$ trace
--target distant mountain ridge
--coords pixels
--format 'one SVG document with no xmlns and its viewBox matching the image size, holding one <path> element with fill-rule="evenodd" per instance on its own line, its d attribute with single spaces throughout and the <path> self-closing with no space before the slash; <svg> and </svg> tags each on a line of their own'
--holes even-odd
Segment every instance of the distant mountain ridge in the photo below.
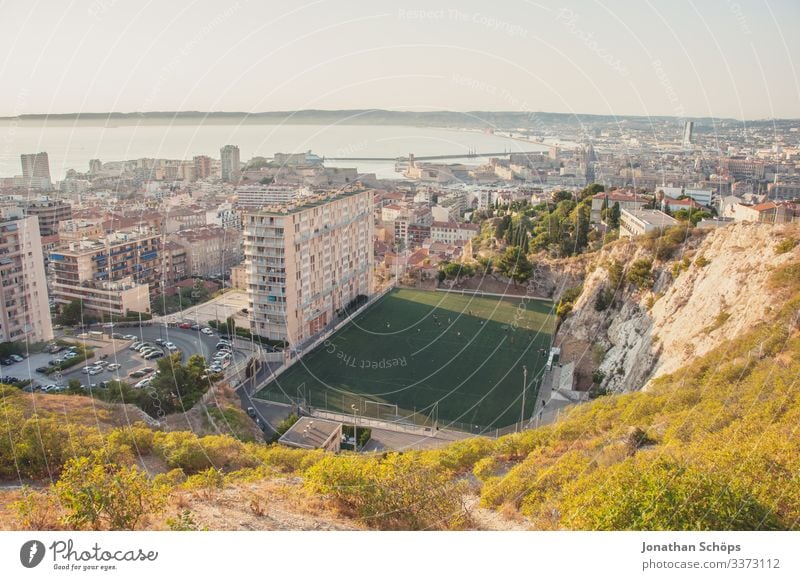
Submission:
<svg viewBox="0 0 800 580">
<path fill-rule="evenodd" d="M 249 113 L 245 112 L 159 111 L 122 113 L 118 112 L 45 114 L 26 114 L 13 117 L 0 117 L 0 120 L 34 121 L 39 120 L 106 120 L 129 121 L 156 120 L 239 120 L 250 123 L 324 124 L 328 123 L 347 124 L 434 126 L 476 128 L 518 128 L 539 126 L 543 123 L 556 124 L 572 124 L 586 122 L 616 124 L 622 122 L 638 123 L 667 122 L 681 123 L 688 118 L 700 123 L 738 123 L 743 121 L 729 118 L 699 117 L 682 118 L 671 116 L 655 116 L 576 114 L 545 112 L 507 111 L 397 111 L 378 109 L 329 110 L 306 109 L 294 111 L 276 111 Z M 797 122 L 791 119 L 776 120 L 767 119 L 746 122 L 751 125 L 781 122 Z"/>
</svg>

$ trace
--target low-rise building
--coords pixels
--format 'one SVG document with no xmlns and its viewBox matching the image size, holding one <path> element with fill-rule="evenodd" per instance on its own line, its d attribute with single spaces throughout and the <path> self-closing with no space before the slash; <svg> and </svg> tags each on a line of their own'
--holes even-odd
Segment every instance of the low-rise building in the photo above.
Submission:
<svg viewBox="0 0 800 580">
<path fill-rule="evenodd" d="M 434 222 L 430 228 L 430 237 L 433 242 L 441 242 L 447 244 L 455 244 L 469 241 L 479 233 L 480 229 L 478 224 L 465 223 L 451 222 Z"/>
<path fill-rule="evenodd" d="M 640 195 L 611 191 L 613 192 L 603 192 L 596 194 L 592 197 L 591 218 L 594 221 L 599 221 L 601 217 L 601 213 L 604 206 L 610 208 L 618 202 L 621 210 L 641 210 L 650 200 Z"/>
<path fill-rule="evenodd" d="M 247 270 L 245 264 L 244 263 L 231 267 L 230 278 L 230 287 L 238 289 L 247 290 L 248 284 Z"/>
<path fill-rule="evenodd" d="M 627 210 L 623 209 L 621 213 L 620 226 L 620 237 L 632 237 L 642 235 L 651 231 L 672 226 L 678 223 L 675 219 L 661 211 L 657 210 Z"/>
<path fill-rule="evenodd" d="M 302 417 L 280 437 L 279 442 L 289 446 L 304 449 L 321 449 L 335 453 L 341 450 L 342 430 L 342 423 L 311 417 Z"/>
<path fill-rule="evenodd" d="M 229 230 L 214 226 L 206 226 L 189 230 L 184 230 L 171 235 L 169 239 L 185 249 L 188 263 L 188 274 L 197 277 L 205 277 L 222 276 L 228 274 L 231 268 L 241 262 L 243 257 L 241 232 L 233 229 Z"/>
</svg>

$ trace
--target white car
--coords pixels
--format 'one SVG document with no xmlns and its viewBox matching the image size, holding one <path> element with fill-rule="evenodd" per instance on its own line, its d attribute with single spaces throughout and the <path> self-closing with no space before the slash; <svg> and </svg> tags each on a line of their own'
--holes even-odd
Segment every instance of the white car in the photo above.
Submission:
<svg viewBox="0 0 800 580">
<path fill-rule="evenodd" d="M 213 335 L 213 331 L 212 329 L 208 327 L 205 327 L 201 329 L 201 332 L 206 335 L 209 336 Z"/>
<path fill-rule="evenodd" d="M 171 351 L 175 351 L 177 350 L 177 346 L 173 343 L 171 342 L 167 342 L 163 345 Z"/>
<path fill-rule="evenodd" d="M 134 340 L 134 341 L 138 338 L 136 335 L 128 334 L 126 335 L 125 335 L 122 337 L 126 340 Z"/>
<path fill-rule="evenodd" d="M 42 392 L 49 392 L 58 390 L 58 385 L 54 384 L 49 384 L 41 388 Z"/>
<path fill-rule="evenodd" d="M 120 364 L 116 363 L 111 363 L 106 366 L 106 370 L 110 371 L 114 371 L 119 369 L 121 366 Z"/>
<path fill-rule="evenodd" d="M 152 380 L 151 378 L 147 378 L 140 381 L 133 386 L 136 388 L 144 388 L 149 386 Z"/>
<path fill-rule="evenodd" d="M 91 374 L 91 371 L 96 367 L 91 366 L 87 366 L 83 368 L 82 367 L 81 372 L 88 375 L 89 374 Z"/>
</svg>

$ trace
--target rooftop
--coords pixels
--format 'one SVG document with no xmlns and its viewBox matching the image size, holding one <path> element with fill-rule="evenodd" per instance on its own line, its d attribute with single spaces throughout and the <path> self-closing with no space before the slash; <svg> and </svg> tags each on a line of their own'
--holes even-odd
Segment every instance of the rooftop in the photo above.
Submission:
<svg viewBox="0 0 800 580">
<path fill-rule="evenodd" d="M 661 211 L 657 210 L 627 210 L 623 209 L 622 212 L 623 216 L 627 214 L 647 224 L 657 227 L 667 227 L 679 223 L 675 219 Z"/>
<path fill-rule="evenodd" d="M 341 427 L 341 423 L 326 420 L 312 417 L 301 417 L 279 440 L 279 442 L 296 447 L 312 449 L 323 447 L 332 437 L 338 434 Z"/>
<path fill-rule="evenodd" d="M 252 214 L 278 216 L 291 214 L 311 208 L 316 207 L 352 196 L 370 191 L 369 189 L 355 189 L 353 190 L 328 192 L 320 194 L 307 196 L 296 200 L 290 203 L 277 205 L 263 208 L 252 212 Z"/>
</svg>

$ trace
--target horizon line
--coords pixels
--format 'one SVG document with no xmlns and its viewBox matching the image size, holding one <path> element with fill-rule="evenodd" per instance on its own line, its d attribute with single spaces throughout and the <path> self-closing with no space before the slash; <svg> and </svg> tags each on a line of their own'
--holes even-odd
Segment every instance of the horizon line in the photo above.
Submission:
<svg viewBox="0 0 800 580">
<path fill-rule="evenodd" d="M 308 114 L 355 114 L 360 115 L 376 113 L 385 113 L 401 115 L 461 115 L 465 116 L 491 114 L 489 115 L 530 116 L 541 115 L 571 117 L 591 117 L 621 119 L 658 119 L 732 121 L 744 123 L 751 122 L 800 121 L 800 117 L 770 117 L 746 119 L 738 119 L 734 117 L 657 115 L 583 113 L 571 113 L 547 111 L 497 110 L 482 110 L 478 109 L 462 111 L 445 109 L 435 110 L 388 109 L 376 108 L 334 109 L 315 109 L 308 109 L 260 111 L 255 112 L 218 110 L 212 111 L 190 110 L 173 111 L 167 110 L 136 111 L 80 112 L 50 113 L 26 113 L 15 115 L 0 116 L 0 121 L 62 119 L 75 119 L 83 116 L 96 118 L 131 117 L 146 117 L 150 116 L 169 117 L 206 117 L 225 116 L 248 117 Z M 476 117 L 475 121 L 486 121 Z"/>
</svg>

